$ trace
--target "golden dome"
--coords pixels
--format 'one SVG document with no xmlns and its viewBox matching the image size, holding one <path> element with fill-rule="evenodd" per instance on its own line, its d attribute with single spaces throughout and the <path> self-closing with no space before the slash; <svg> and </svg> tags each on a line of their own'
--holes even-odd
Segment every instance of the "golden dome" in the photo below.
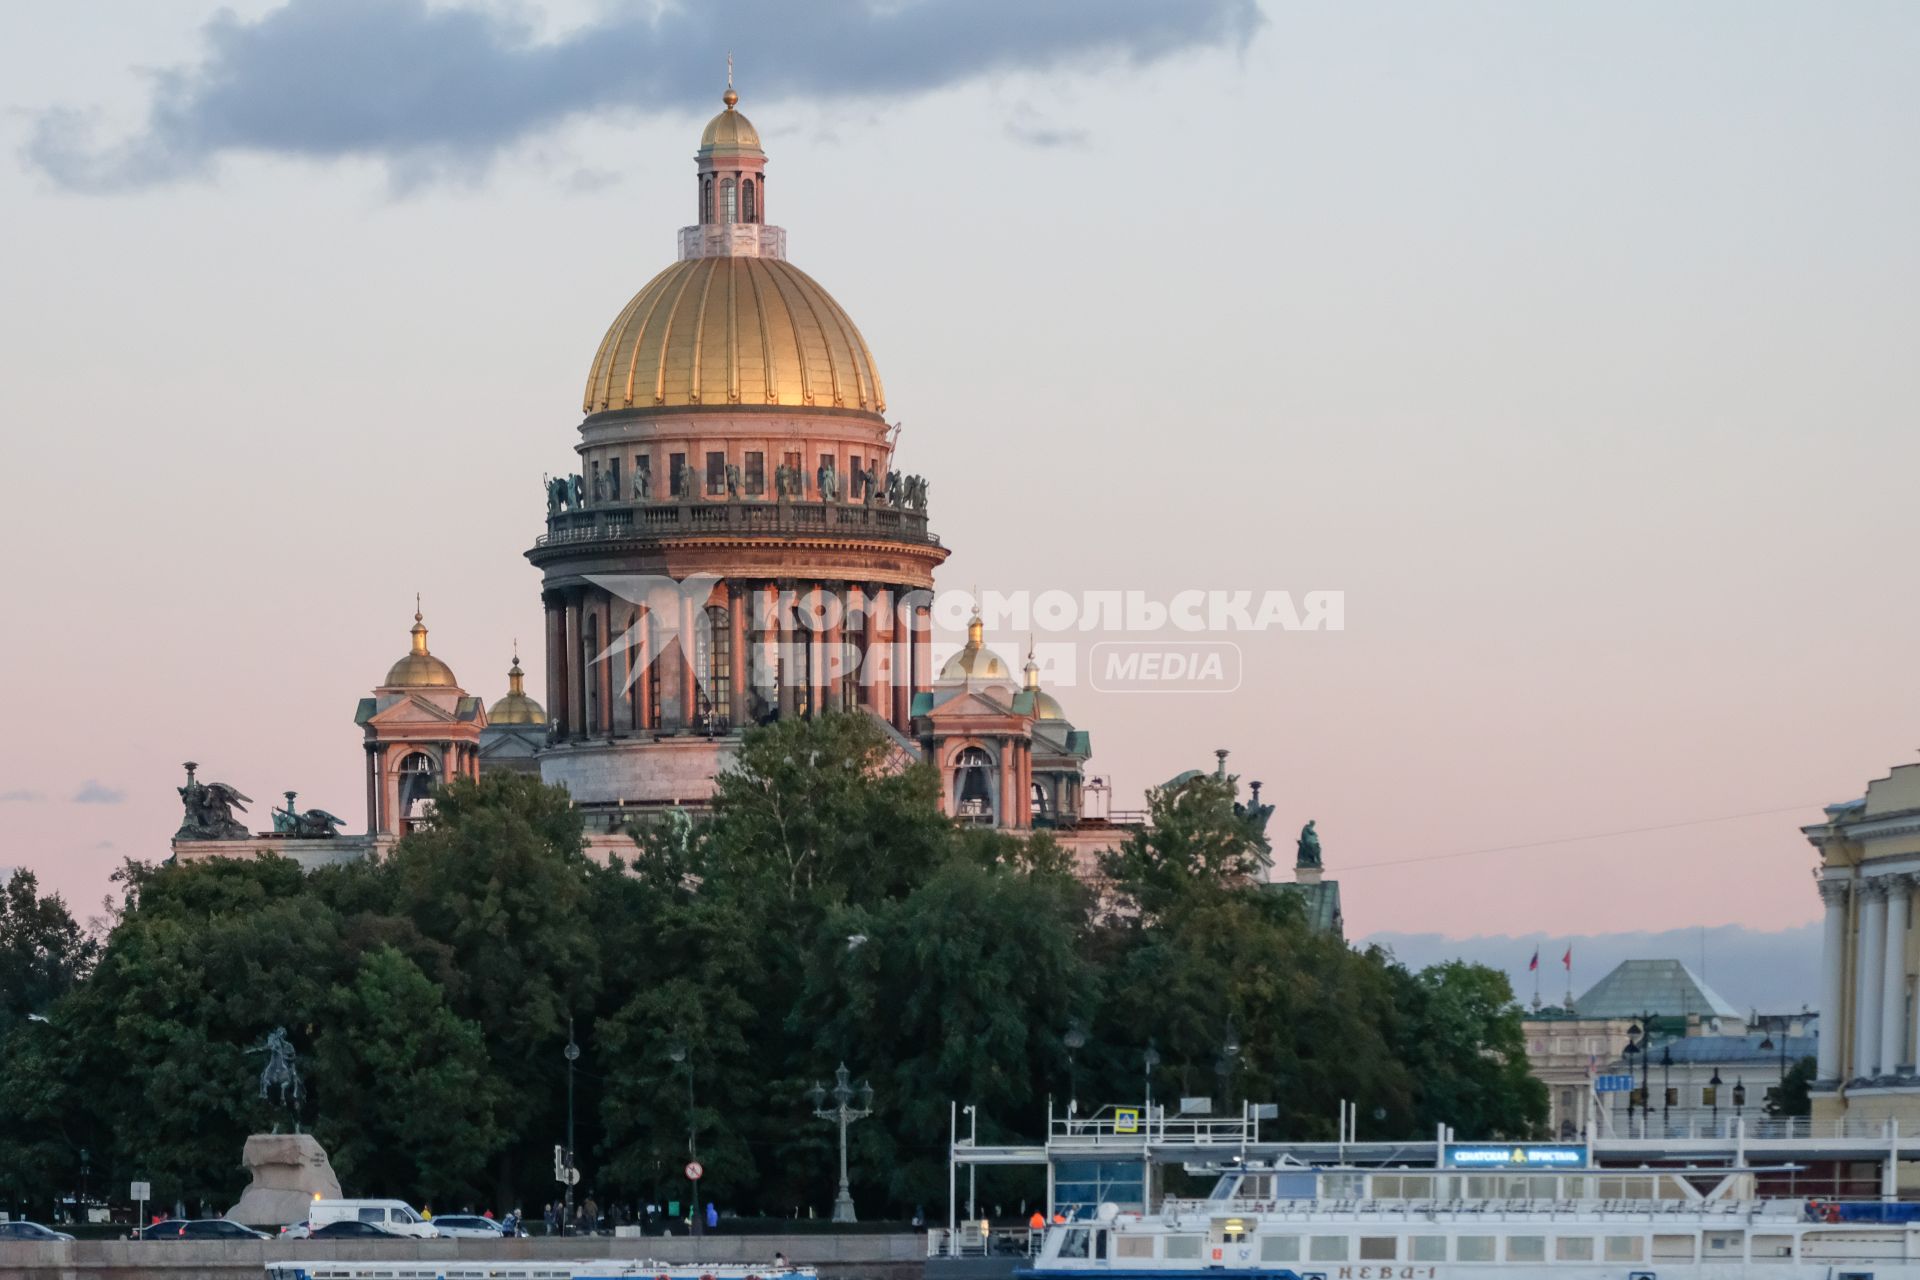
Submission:
<svg viewBox="0 0 1920 1280">
<path fill-rule="evenodd" d="M 1034 719 L 1044 721 L 1066 721 L 1064 711 L 1059 702 L 1051 695 L 1043 691 L 1035 691 L 1034 700 Z"/>
<path fill-rule="evenodd" d="M 782 259 L 717 255 L 680 261 L 660 272 L 627 305 L 611 325 L 594 358 L 582 406 L 587 414 L 627 408 L 747 405 L 822 406 L 881 413 L 885 409 L 884 393 L 872 355 L 850 317 L 812 278 Z"/>
<path fill-rule="evenodd" d="M 760 139 L 756 129 L 745 115 L 735 110 L 736 95 L 730 87 L 723 98 L 726 108 L 709 122 L 702 133 L 700 145 L 701 152 L 724 151 L 761 151 Z"/>
<path fill-rule="evenodd" d="M 1010 668 L 997 654 L 984 646 L 984 626 L 977 607 L 969 623 L 966 644 L 944 664 L 939 678 L 942 683 L 982 683 L 1011 682 Z"/>
<path fill-rule="evenodd" d="M 457 680 L 447 664 L 430 654 L 427 647 L 427 630 L 424 626 L 421 614 L 417 610 L 411 631 L 412 643 L 411 651 L 391 667 L 382 687 L 457 687 Z"/>
<path fill-rule="evenodd" d="M 487 717 L 489 724 L 502 725 L 545 725 L 549 720 L 541 705 L 524 692 L 524 673 L 515 653 L 509 672 L 509 693 L 492 705 Z"/>
</svg>

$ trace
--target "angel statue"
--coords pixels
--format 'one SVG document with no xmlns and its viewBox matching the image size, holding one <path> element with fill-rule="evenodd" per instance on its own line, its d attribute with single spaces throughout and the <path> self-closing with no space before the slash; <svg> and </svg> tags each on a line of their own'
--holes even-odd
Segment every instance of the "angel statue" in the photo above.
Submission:
<svg viewBox="0 0 1920 1280">
<path fill-rule="evenodd" d="M 184 808 L 184 821 L 175 835 L 175 840 L 216 840 L 247 839 L 249 832 L 233 815 L 236 810 L 243 812 L 250 799 L 226 783 L 201 783 L 196 779 L 196 762 L 186 762 L 187 785 L 177 788 Z"/>
</svg>

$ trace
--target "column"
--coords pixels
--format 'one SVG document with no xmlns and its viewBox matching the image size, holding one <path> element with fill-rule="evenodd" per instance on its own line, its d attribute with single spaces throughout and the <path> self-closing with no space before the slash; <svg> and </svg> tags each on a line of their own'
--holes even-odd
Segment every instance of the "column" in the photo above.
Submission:
<svg viewBox="0 0 1920 1280">
<path fill-rule="evenodd" d="M 1855 1009 L 1853 1078 L 1870 1079 L 1879 1074 L 1881 990 L 1884 973 L 1883 955 L 1885 932 L 1887 887 L 1884 881 L 1874 878 L 1860 881 L 1863 898 L 1859 919 L 1855 969 Z"/>
<path fill-rule="evenodd" d="M 913 674 L 912 687 L 915 693 L 931 692 L 934 675 L 931 668 L 931 628 L 930 607 L 927 603 L 914 606 L 913 663 Z"/>
<path fill-rule="evenodd" d="M 829 585 L 823 591 L 822 600 L 826 615 L 825 658 L 822 683 L 826 691 L 824 710 L 837 712 L 846 709 L 844 696 L 846 669 L 843 651 L 846 636 L 847 598 L 840 585 Z"/>
<path fill-rule="evenodd" d="M 912 662 L 911 655 L 912 614 L 899 588 L 889 591 L 891 644 L 890 686 L 893 702 L 893 724 L 903 733 L 911 733 Z"/>
<path fill-rule="evenodd" d="M 651 673 L 658 656 L 652 648 L 652 616 L 650 606 L 643 606 L 639 613 L 635 643 L 629 651 L 629 661 L 643 663 L 634 679 L 633 691 L 639 731 L 648 733 L 653 729 L 655 713 Z"/>
<path fill-rule="evenodd" d="M 754 621 L 756 640 L 756 664 L 755 683 L 762 700 L 762 714 L 778 710 L 779 702 L 778 678 L 780 597 L 777 585 L 769 582 L 754 588 L 757 613 Z"/>
<path fill-rule="evenodd" d="M 595 682 L 598 705 L 597 723 L 594 727 L 595 734 L 610 737 L 615 720 L 614 704 L 613 663 L 611 659 L 599 656 L 608 652 L 613 640 L 613 618 L 610 595 L 605 592 L 596 592 L 596 599 L 592 607 L 598 623 L 596 630 L 598 650 L 592 657 L 593 661 L 592 677 Z"/>
<path fill-rule="evenodd" d="M 569 592 L 565 604 L 567 669 L 568 680 L 567 701 L 570 712 L 566 726 L 567 736 L 577 738 L 585 735 L 587 702 L 583 655 L 584 650 L 581 601 L 578 592 Z"/>
<path fill-rule="evenodd" d="M 784 719 L 797 715 L 800 703 L 799 684 L 801 677 L 801 656 L 798 650 L 796 619 L 797 597 L 790 584 L 783 583 L 779 590 L 780 602 L 777 620 L 779 636 L 778 652 L 779 714 Z"/>
<path fill-rule="evenodd" d="M 559 734 L 564 736 L 568 728 L 568 675 L 566 629 L 564 607 L 558 594 L 549 594 L 545 597 L 546 611 L 546 641 L 547 673 L 546 692 L 550 719 Z"/>
<path fill-rule="evenodd" d="M 1849 886 L 1845 880 L 1822 879 L 1817 886 L 1825 908 L 1822 956 L 1823 980 L 1817 1075 L 1822 1082 L 1839 1082 L 1842 1078 L 1843 1015 L 1845 1003 L 1845 971 Z"/>
<path fill-rule="evenodd" d="M 751 703 L 748 675 L 749 669 L 747 647 L 749 633 L 746 614 L 752 605 L 753 595 L 739 586 L 730 584 L 727 589 L 729 629 L 730 683 L 730 697 L 726 713 L 732 729 L 737 731 L 749 724 Z"/>
<path fill-rule="evenodd" d="M 817 582 L 808 588 L 805 618 L 808 628 L 809 671 L 807 704 L 810 715 L 817 716 L 824 712 L 826 705 L 826 691 L 829 683 L 826 672 L 826 604 L 822 587 Z"/>
<path fill-rule="evenodd" d="M 844 584 L 843 595 L 846 610 L 841 625 L 842 681 L 842 706 L 848 710 L 856 710 L 867 704 L 865 665 L 865 639 L 870 633 L 868 618 L 871 611 L 871 599 L 862 582 Z"/>
<path fill-rule="evenodd" d="M 365 750 L 366 757 L 367 805 L 367 831 L 370 836 L 378 833 L 379 811 L 379 785 L 378 746 L 373 743 L 368 743 Z"/>
<path fill-rule="evenodd" d="M 865 641 L 861 674 L 863 685 L 864 703 L 872 713 L 884 719 L 890 718 L 892 713 L 891 683 L 888 678 L 892 655 L 890 622 L 891 594 L 882 588 L 872 587 L 866 593 Z"/>
<path fill-rule="evenodd" d="M 1913 877 L 1902 874 L 1886 876 L 1887 894 L 1883 971 L 1881 985 L 1879 1065 L 1881 1074 L 1891 1076 L 1903 1060 L 1908 1037 L 1905 1033 L 1906 954 L 1910 900 Z"/>
<path fill-rule="evenodd" d="M 698 607 L 692 598 L 682 592 L 679 603 L 680 615 L 679 643 L 676 649 L 677 667 L 681 674 L 681 697 L 679 727 L 691 730 L 699 710 L 700 691 L 695 663 L 697 640 L 696 626 L 698 615 L 703 612 L 704 602 Z"/>
<path fill-rule="evenodd" d="M 1000 739 L 1000 826 L 1005 827 L 1018 827 L 1020 820 L 1019 796 L 1015 793 L 1020 787 L 1020 770 L 1014 766 L 1014 739 Z"/>
</svg>

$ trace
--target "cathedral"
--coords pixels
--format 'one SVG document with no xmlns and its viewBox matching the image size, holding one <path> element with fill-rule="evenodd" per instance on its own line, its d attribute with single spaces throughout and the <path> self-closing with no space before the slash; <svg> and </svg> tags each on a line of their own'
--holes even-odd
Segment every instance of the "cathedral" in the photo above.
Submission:
<svg viewBox="0 0 1920 1280">
<path fill-rule="evenodd" d="M 694 156 L 695 224 L 679 229 L 676 260 L 644 284 L 613 319 L 588 366 L 573 461 L 546 482 L 545 531 L 525 554 L 541 575 L 546 706 L 527 693 L 519 652 L 514 652 L 505 695 L 487 706 L 431 651 L 424 617 L 416 610 L 407 649 L 355 711 L 365 754 L 365 829 L 320 810 L 300 811 L 291 792 L 268 833 L 249 834 L 212 786 L 189 774 L 181 793 L 188 816 L 172 846 L 179 859 L 280 852 L 308 866 L 377 855 L 430 814 L 434 785 L 491 770 L 522 770 L 566 789 L 585 818 L 590 849 L 602 855 L 631 847 L 630 826 L 647 815 L 703 808 L 746 727 L 829 710 L 870 716 L 902 764 L 925 760 L 939 771 L 941 809 L 955 819 L 1015 832 L 1047 828 L 1087 869 L 1145 815 L 1088 812 L 1090 733 L 1073 725 L 1030 654 L 1018 669 L 988 645 L 977 609 L 961 649 L 935 668 L 931 628 L 933 574 L 949 553 L 930 524 L 927 479 L 898 472 L 879 366 L 854 321 L 820 284 L 789 261 L 787 231 L 768 221 L 767 154 L 730 85 Z"/>
</svg>

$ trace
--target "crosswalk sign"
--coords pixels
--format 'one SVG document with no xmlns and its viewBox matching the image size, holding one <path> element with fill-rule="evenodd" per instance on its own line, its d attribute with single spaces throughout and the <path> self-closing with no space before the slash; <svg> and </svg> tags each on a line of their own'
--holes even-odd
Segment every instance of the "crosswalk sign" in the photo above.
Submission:
<svg viewBox="0 0 1920 1280">
<path fill-rule="evenodd" d="M 1116 1108 L 1114 1127 L 1116 1133 L 1127 1134 L 1138 1133 L 1140 1128 L 1140 1109 L 1128 1108 Z"/>
</svg>

